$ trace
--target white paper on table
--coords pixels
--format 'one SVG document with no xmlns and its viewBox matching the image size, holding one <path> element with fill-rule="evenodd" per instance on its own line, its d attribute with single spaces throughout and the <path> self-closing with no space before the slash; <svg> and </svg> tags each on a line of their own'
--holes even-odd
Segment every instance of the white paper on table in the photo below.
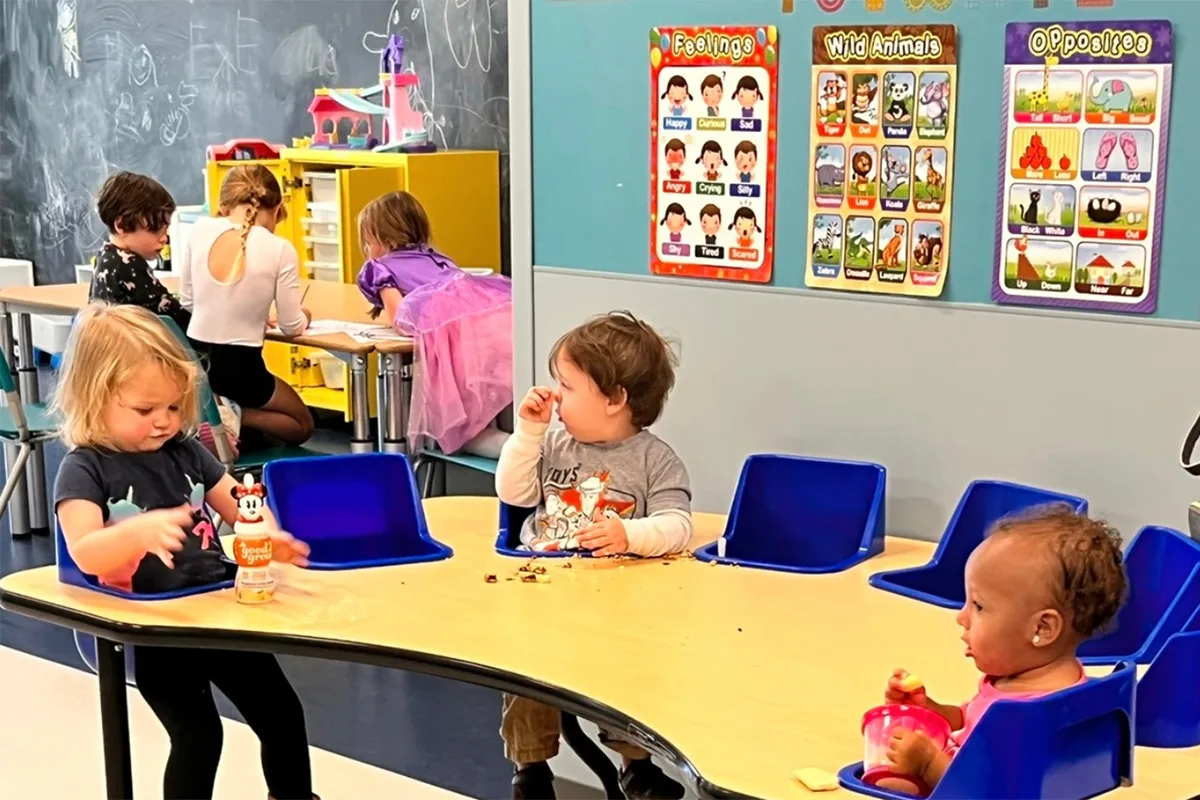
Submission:
<svg viewBox="0 0 1200 800">
<path fill-rule="evenodd" d="M 322 336 L 343 333 L 360 342 L 379 339 L 407 338 L 394 333 L 388 326 L 366 323 L 359 323 L 328 319 L 318 319 L 310 322 L 303 336 Z M 277 326 L 266 329 L 267 334 L 283 336 L 282 332 Z"/>
</svg>

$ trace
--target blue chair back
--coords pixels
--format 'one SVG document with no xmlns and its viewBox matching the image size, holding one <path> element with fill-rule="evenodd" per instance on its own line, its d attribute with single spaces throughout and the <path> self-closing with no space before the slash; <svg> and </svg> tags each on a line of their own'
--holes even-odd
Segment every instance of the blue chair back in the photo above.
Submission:
<svg viewBox="0 0 1200 800">
<path fill-rule="evenodd" d="M 1132 780 L 1134 699 L 1136 666 L 1123 662 L 1109 675 L 1039 699 L 997 702 L 989 708 L 957 754 L 929 800 L 1077 800 L 1103 794 Z M 877 798 L 900 798 L 909 797 L 862 784 L 862 763 L 847 766 L 838 775 L 846 789 Z"/>
<path fill-rule="evenodd" d="M 1198 608 L 1182 631 L 1170 637 L 1148 668 L 1137 687 L 1136 744 L 1153 747 L 1185 748 L 1200 745 L 1200 692 L 1196 691 L 1197 669 L 1200 664 L 1200 608 Z"/>
<path fill-rule="evenodd" d="M 216 399 L 208 384 L 205 371 L 199 357 L 185 334 L 171 317 L 159 314 L 159 319 L 172 333 L 191 357 L 200 370 L 201 378 L 199 385 L 201 419 L 211 426 L 215 446 L 221 461 L 227 468 L 233 469 L 236 457 L 228 442 L 226 430 L 220 414 Z"/>
</svg>

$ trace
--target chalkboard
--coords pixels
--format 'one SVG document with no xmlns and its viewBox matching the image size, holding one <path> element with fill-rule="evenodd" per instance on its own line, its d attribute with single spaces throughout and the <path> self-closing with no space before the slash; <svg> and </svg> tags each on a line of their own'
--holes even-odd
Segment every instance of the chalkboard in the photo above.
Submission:
<svg viewBox="0 0 1200 800">
<path fill-rule="evenodd" d="M 421 77 L 420 89 L 410 98 L 439 147 L 508 150 L 506 3 L 495 0 L 0 0 L 0 255 L 33 260 L 38 283 L 72 281 L 73 267 L 92 256 L 107 234 L 94 212 L 94 195 L 108 174 L 124 168 L 160 179 L 181 205 L 204 202 L 204 147 L 233 138 L 259 138 L 290 145 L 291 139 L 313 133 L 307 109 L 316 87 L 366 87 L 378 83 L 379 53 L 391 32 L 405 36 L 405 68 Z M 507 230 L 507 158 L 501 157 L 505 208 L 502 230 Z"/>
</svg>

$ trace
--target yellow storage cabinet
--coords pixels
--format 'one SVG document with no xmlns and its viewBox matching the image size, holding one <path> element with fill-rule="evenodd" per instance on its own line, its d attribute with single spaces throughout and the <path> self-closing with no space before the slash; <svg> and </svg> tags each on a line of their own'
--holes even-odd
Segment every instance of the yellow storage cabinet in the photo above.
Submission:
<svg viewBox="0 0 1200 800">
<path fill-rule="evenodd" d="M 245 164 L 263 164 L 279 179 L 289 215 L 275 232 L 292 242 L 300 256 L 302 276 L 315 280 L 354 282 L 364 259 L 357 218 L 364 206 L 383 194 L 404 189 L 420 199 L 430 218 L 435 246 L 462 266 L 501 270 L 499 153 L 492 151 L 445 151 L 434 153 L 408 154 L 336 149 L 286 148 L 279 159 L 252 161 L 210 161 L 207 165 L 208 202 L 213 214 L 218 212 L 220 183 L 231 168 Z M 351 421 L 348 368 L 344 364 L 340 387 L 326 386 L 320 365 L 324 350 L 268 341 L 263 350 L 268 369 L 293 386 L 309 406 L 340 412 Z M 373 382 L 377 373 L 377 358 L 370 357 L 368 380 Z M 371 392 L 371 413 L 375 415 L 375 397 Z"/>
</svg>

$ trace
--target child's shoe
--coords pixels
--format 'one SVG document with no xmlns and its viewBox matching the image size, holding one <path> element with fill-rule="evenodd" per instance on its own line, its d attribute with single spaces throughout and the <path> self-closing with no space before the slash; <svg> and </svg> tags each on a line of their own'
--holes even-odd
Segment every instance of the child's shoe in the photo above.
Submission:
<svg viewBox="0 0 1200 800">
<path fill-rule="evenodd" d="M 631 761 L 629 766 L 621 771 L 620 780 L 621 788 L 629 800 L 682 800 L 685 795 L 684 787 L 669 777 L 648 758 Z"/>
<path fill-rule="evenodd" d="M 554 788 L 554 774 L 546 762 L 537 762 L 516 770 L 512 782 L 512 800 L 557 800 Z"/>
</svg>

